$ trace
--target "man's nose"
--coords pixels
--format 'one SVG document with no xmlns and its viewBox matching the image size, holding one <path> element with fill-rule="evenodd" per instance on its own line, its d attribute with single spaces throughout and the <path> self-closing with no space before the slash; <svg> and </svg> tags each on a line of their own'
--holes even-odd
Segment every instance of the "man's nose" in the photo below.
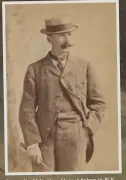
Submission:
<svg viewBox="0 0 126 180">
<path fill-rule="evenodd" d="M 66 34 L 64 38 L 66 43 L 67 41 L 69 43 L 70 39 L 69 41 L 69 35 Z"/>
</svg>

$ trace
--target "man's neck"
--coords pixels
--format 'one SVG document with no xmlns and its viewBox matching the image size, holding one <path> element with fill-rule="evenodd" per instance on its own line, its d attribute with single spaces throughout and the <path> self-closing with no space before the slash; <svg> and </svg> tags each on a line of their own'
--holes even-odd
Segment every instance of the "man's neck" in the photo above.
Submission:
<svg viewBox="0 0 126 180">
<path fill-rule="evenodd" d="M 67 53 L 63 53 L 57 52 L 52 49 L 51 52 L 52 54 L 59 58 L 61 58 L 65 56 L 66 54 Z"/>
</svg>

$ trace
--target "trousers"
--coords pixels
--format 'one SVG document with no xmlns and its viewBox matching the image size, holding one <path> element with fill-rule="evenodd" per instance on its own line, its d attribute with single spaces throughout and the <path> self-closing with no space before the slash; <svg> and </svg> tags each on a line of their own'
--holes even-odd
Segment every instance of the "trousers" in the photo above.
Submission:
<svg viewBox="0 0 126 180">
<path fill-rule="evenodd" d="M 52 170 L 50 171 L 84 171 L 86 162 L 86 151 L 88 140 L 88 136 L 85 128 L 83 127 L 81 119 L 79 120 L 74 119 L 67 121 L 62 119 L 62 120 L 57 119 L 57 120 L 49 134 L 47 141 L 43 144 L 40 145 L 40 147 L 44 163 Z M 45 171 L 42 167 L 41 165 L 33 164 L 32 165 L 32 171 L 35 172 L 41 172 Z"/>
</svg>

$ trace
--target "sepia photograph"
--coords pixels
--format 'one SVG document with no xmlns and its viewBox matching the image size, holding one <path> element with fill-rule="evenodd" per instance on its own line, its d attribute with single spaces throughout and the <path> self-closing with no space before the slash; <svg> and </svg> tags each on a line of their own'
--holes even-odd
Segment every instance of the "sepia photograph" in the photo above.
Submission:
<svg viewBox="0 0 126 180">
<path fill-rule="evenodd" d="M 105 2 L 99 3 L 86 3 L 83 1 L 78 2 L 70 1 L 58 2 L 54 1 L 42 2 L 22 2 L 4 2 L 3 5 L 3 34 L 4 42 L 3 46 L 4 56 L 4 111 L 5 133 L 5 171 L 6 175 L 26 175 L 71 174 L 121 173 L 121 126 L 120 103 L 120 75 L 118 16 L 117 14 L 118 10 L 117 3 L 109 3 Z"/>
</svg>

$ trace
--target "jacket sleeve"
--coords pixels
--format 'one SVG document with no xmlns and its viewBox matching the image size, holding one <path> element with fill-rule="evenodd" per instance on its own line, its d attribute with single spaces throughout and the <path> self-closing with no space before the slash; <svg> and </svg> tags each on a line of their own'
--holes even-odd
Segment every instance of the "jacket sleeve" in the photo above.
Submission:
<svg viewBox="0 0 126 180">
<path fill-rule="evenodd" d="M 100 87 L 95 73 L 91 65 L 88 62 L 87 71 L 87 101 L 86 103 L 89 110 L 87 116 L 86 127 L 88 127 L 91 132 L 94 136 L 95 133 L 99 128 L 101 124 L 104 120 L 105 118 L 104 113 L 105 115 L 105 107 L 106 107 L 103 96 L 102 92 Z"/>
<path fill-rule="evenodd" d="M 27 71 L 25 75 L 24 82 L 23 93 L 20 106 L 19 113 L 19 120 L 23 134 L 26 145 L 29 146 L 33 144 L 40 143 L 41 143 L 41 139 L 37 123 L 36 122 L 36 109 L 37 105 L 36 88 L 35 77 L 34 68 L 31 66 L 33 65 L 29 65 L 27 69 Z"/>
</svg>

